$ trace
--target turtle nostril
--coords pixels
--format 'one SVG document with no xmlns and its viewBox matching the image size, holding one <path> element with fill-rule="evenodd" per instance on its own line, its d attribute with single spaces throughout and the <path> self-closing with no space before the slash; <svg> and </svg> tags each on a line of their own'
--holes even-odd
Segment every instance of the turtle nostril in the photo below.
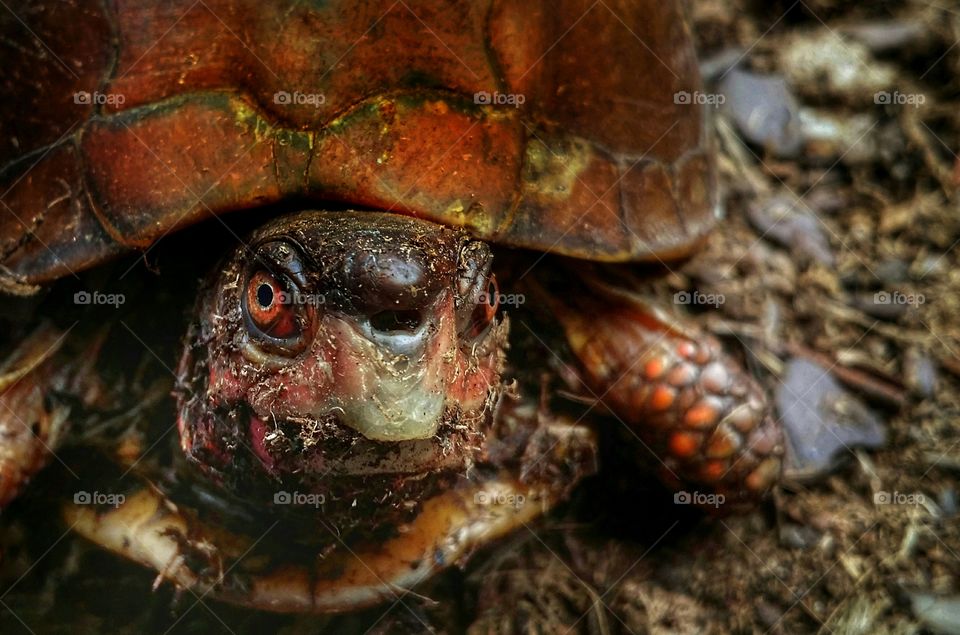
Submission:
<svg viewBox="0 0 960 635">
<path fill-rule="evenodd" d="M 417 310 L 385 310 L 374 314 L 370 319 L 370 325 L 374 330 L 382 332 L 411 332 L 417 330 L 421 325 L 423 318 L 421 311 Z"/>
</svg>

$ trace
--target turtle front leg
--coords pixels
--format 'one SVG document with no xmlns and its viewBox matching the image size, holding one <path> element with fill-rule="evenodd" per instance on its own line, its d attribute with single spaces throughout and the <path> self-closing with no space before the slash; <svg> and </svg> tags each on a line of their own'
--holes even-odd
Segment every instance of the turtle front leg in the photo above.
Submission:
<svg viewBox="0 0 960 635">
<path fill-rule="evenodd" d="M 44 321 L 28 335 L 0 364 L 0 510 L 14 500 L 37 474 L 47 465 L 68 436 L 75 413 L 71 413 L 71 406 L 91 407 L 103 398 L 103 387 L 94 367 L 108 329 L 100 329 L 96 334 L 78 337 L 72 329 L 62 330 Z"/>
<path fill-rule="evenodd" d="M 57 364 L 56 357 L 67 335 L 49 324 L 43 324 L 24 340 L 0 365 L 0 510 L 16 497 L 33 476 L 45 466 L 54 450 L 59 444 L 65 430 L 68 411 L 66 407 L 55 404 L 45 398 L 51 386 L 60 380 L 62 364 Z"/>
<path fill-rule="evenodd" d="M 266 611 L 327 613 L 350 611 L 402 598 L 408 591 L 445 567 L 464 562 L 473 552 L 492 541 L 530 523 L 565 498 L 578 479 L 595 471 L 596 439 L 592 429 L 524 402 L 507 399 L 500 405 L 491 434 L 488 463 L 462 476 L 452 488 L 417 502 L 416 516 L 389 529 L 361 525 L 355 534 L 341 534 L 335 523 L 317 506 L 315 543 L 303 544 L 282 539 L 290 524 L 308 522 L 309 516 L 289 516 L 289 505 L 256 510 L 274 520 L 268 529 L 208 522 L 182 489 L 176 502 L 145 477 L 132 476 L 130 488 L 107 506 L 64 502 L 63 513 L 66 523 L 84 537 L 117 554 L 147 566 L 179 588 L 190 588 L 200 599 L 207 595 L 220 600 Z"/>
<path fill-rule="evenodd" d="M 554 305 L 554 313 L 561 323 L 573 354 L 579 359 L 581 379 L 593 397 L 620 419 L 641 443 L 657 456 L 660 478 L 689 501 L 719 513 L 754 502 L 768 492 L 780 477 L 784 448 L 781 428 L 772 416 L 764 391 L 753 377 L 723 349 L 718 339 L 646 303 L 638 293 L 588 278 L 583 292 L 566 293 L 562 308 Z"/>
</svg>

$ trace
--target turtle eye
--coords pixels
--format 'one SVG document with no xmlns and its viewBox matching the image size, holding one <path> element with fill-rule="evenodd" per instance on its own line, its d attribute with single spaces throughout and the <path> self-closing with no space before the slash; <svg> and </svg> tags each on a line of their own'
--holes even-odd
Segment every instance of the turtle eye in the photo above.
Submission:
<svg viewBox="0 0 960 635">
<path fill-rule="evenodd" d="M 471 316 L 468 334 L 471 337 L 478 337 L 483 334 L 494 320 L 498 309 L 500 295 L 495 276 L 492 274 L 488 277 L 485 289 L 478 294 L 476 307 L 475 307 Z"/>
<path fill-rule="evenodd" d="M 245 312 L 249 322 L 259 333 L 276 340 L 289 341 L 300 336 L 302 329 L 299 321 L 295 294 L 291 292 L 291 287 L 267 271 L 262 270 L 254 273 L 248 281 L 245 296 Z"/>
</svg>

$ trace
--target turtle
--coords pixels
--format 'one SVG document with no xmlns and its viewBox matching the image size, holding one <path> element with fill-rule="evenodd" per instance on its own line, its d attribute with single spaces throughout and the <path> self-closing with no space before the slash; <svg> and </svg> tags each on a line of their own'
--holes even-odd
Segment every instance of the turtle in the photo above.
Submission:
<svg viewBox="0 0 960 635">
<path fill-rule="evenodd" d="M 86 462 L 61 511 L 67 525 L 90 541 L 156 571 L 160 579 L 222 601 L 275 612 L 344 612 L 387 601 L 554 508 L 605 460 L 599 437 L 612 431 L 623 451 L 637 457 L 634 482 L 652 472 L 684 500 L 731 512 L 752 505 L 778 484 L 784 439 L 761 386 L 732 352 L 688 317 L 653 303 L 643 291 L 653 263 L 663 270 L 698 251 L 722 215 L 707 117 L 689 23 L 677 1 L 543 1 L 305 2 L 243 0 L 76 2 L 14 2 L 3 17 L 6 54 L 0 84 L 13 102 L 0 110 L 0 287 L 9 299 L 0 417 L 0 504 L 7 505 L 66 447 L 109 459 Z M 142 359 L 170 371 L 170 391 L 144 381 Z M 557 393 L 577 394 L 592 405 L 580 408 Z"/>
</svg>

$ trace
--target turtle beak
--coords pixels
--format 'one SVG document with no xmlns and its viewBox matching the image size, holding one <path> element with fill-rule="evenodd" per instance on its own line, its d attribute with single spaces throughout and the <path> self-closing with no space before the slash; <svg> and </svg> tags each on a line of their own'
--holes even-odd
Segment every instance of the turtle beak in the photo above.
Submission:
<svg viewBox="0 0 960 635">
<path fill-rule="evenodd" d="M 383 309 L 357 318 L 336 318 L 329 321 L 327 331 L 337 348 L 333 370 L 338 389 L 330 397 L 335 403 L 324 404 L 326 410 L 337 413 L 340 422 L 373 441 L 404 441 L 430 438 L 435 434 L 446 413 L 450 388 L 456 377 L 458 345 L 452 293 L 446 292 L 421 307 L 398 311 Z M 320 353 L 322 359 L 330 359 L 330 350 Z"/>
</svg>

